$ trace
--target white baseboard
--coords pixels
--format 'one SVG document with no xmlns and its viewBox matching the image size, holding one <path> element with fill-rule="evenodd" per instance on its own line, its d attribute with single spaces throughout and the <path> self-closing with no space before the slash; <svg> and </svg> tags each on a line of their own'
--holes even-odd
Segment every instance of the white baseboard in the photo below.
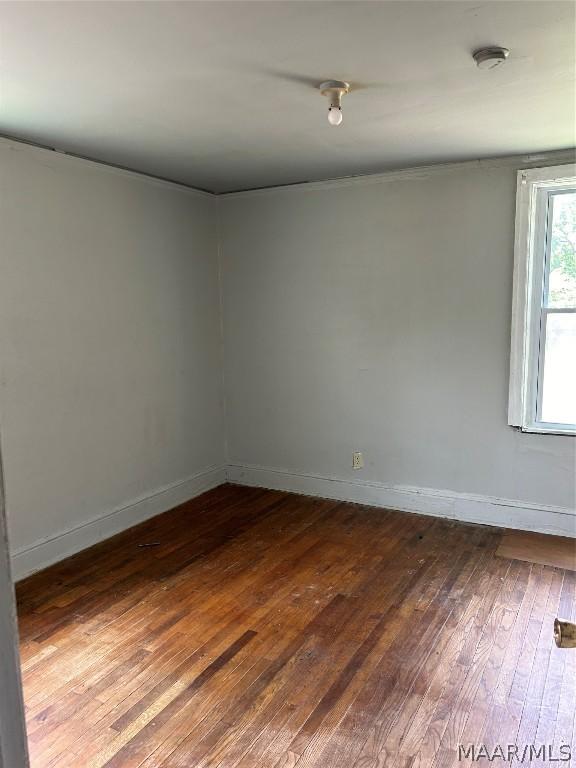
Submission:
<svg viewBox="0 0 576 768">
<path fill-rule="evenodd" d="M 237 484 L 261 487 L 335 499 L 475 523 L 572 537 L 576 537 L 576 511 L 569 508 L 537 504 L 502 498 L 426 488 L 391 485 L 382 483 L 357 480 L 348 480 L 251 465 L 228 465 L 227 476 L 229 481 Z"/>
<path fill-rule="evenodd" d="M 570 508 L 536 504 L 515 500 L 418 487 L 389 485 L 377 482 L 344 479 L 250 465 L 230 465 L 209 468 L 181 482 L 159 489 L 153 493 L 112 511 L 18 550 L 11 555 L 13 580 L 18 580 L 112 536 L 136 524 L 179 505 L 229 480 L 236 484 L 281 490 L 322 497 L 488 525 L 576 537 L 576 512 Z"/>
<path fill-rule="evenodd" d="M 221 466 L 208 468 L 180 482 L 159 489 L 151 494 L 133 501 L 121 507 L 18 550 L 12 554 L 12 574 L 15 581 L 19 580 L 66 557 L 89 547 L 149 518 L 173 508 L 226 481 L 226 468 Z"/>
</svg>

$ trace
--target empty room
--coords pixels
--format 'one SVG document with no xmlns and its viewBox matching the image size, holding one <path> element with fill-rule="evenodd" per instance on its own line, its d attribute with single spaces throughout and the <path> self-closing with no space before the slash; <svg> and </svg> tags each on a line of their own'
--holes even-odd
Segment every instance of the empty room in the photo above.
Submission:
<svg viewBox="0 0 576 768">
<path fill-rule="evenodd" d="M 560 0 L 173 0 L 0 2 L 0 768 L 450 768 L 478 765 L 576 766 L 576 3 Z"/>
</svg>

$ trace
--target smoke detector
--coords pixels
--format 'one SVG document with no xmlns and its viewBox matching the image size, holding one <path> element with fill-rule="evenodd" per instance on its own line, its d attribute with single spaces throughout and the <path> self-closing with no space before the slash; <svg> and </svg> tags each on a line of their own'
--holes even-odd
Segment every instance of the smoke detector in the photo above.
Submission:
<svg viewBox="0 0 576 768">
<path fill-rule="evenodd" d="M 478 68 L 483 70 L 492 69 L 499 66 L 506 61 L 510 52 L 507 48 L 496 46 L 477 49 L 473 54 L 474 59 Z"/>
<path fill-rule="evenodd" d="M 319 89 L 322 95 L 326 96 L 330 102 L 328 110 L 328 122 L 333 126 L 337 126 L 341 124 L 343 119 L 341 101 L 343 95 L 347 94 L 350 90 L 350 84 L 344 81 L 334 80 L 330 80 L 320 84 Z"/>
</svg>

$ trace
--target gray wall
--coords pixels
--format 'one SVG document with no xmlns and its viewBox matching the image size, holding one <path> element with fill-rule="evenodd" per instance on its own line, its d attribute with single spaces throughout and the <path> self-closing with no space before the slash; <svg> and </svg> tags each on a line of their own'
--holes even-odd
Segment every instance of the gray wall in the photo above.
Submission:
<svg viewBox="0 0 576 768">
<path fill-rule="evenodd" d="M 23 549 L 191 478 L 204 469 L 224 464 L 216 199 L 57 154 L 3 141 L 0 145 L 0 234 L 0 426 L 2 435 L 9 530 L 13 551 Z M 106 527 L 97 536 L 111 535 Z"/>
<path fill-rule="evenodd" d="M 289 473 L 481 495 L 574 509 L 575 438 L 519 434 L 506 424 L 516 168 L 510 162 L 467 164 L 433 172 L 215 198 L 57 154 L 0 140 L 0 427 L 3 442 L 9 530 L 19 576 L 175 504 L 208 485 L 223 481 L 225 463 L 281 469 Z M 222 380 L 223 351 L 229 455 L 225 456 Z M 366 467 L 357 473 L 350 468 L 352 451 L 363 451 Z M 540 526 L 539 510 L 517 522 L 520 527 Z M 222 277 L 225 346 L 222 350 L 219 273 Z M 496 502 L 491 520 L 513 524 Z M 375 502 L 396 504 L 396 497 L 376 495 Z M 444 499 L 431 506 L 449 515 Z"/>
<path fill-rule="evenodd" d="M 575 438 L 519 433 L 506 425 L 510 339 L 516 170 L 510 163 L 469 165 L 387 181 L 279 190 L 226 197 L 221 204 L 226 386 L 229 462 L 325 476 L 447 490 L 574 508 L 575 482 Z M 350 466 L 354 449 L 364 452 L 365 470 L 355 472 Z"/>
</svg>

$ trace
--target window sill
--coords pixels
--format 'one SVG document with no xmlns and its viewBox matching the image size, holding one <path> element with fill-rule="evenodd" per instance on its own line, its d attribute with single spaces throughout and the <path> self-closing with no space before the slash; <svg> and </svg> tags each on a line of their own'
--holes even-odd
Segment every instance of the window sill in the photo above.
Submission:
<svg viewBox="0 0 576 768">
<path fill-rule="evenodd" d="M 551 424 L 547 425 L 534 424 L 520 427 L 520 431 L 527 433 L 560 435 L 571 436 L 576 436 L 576 426 L 572 425 Z"/>
</svg>

